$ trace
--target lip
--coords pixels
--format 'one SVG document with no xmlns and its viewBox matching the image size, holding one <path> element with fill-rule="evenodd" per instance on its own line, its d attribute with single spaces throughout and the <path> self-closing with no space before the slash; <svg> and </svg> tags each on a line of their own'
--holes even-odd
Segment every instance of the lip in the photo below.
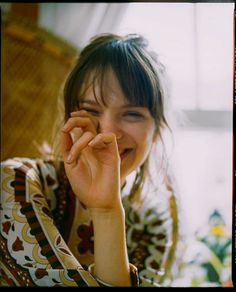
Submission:
<svg viewBox="0 0 236 292">
<path fill-rule="evenodd" d="M 129 154 L 132 150 L 130 147 L 129 149 L 125 149 L 123 150 L 119 153 L 120 155 L 121 160 L 124 160 Z"/>
</svg>

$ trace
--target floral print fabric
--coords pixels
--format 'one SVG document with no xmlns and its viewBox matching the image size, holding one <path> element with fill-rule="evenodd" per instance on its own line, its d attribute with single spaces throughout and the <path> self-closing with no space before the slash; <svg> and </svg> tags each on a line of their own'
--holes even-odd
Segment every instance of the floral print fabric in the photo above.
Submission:
<svg viewBox="0 0 236 292">
<path fill-rule="evenodd" d="M 73 193 L 66 177 L 62 162 L 57 169 L 53 161 L 40 159 L 14 158 L 1 162 L 1 215 L 0 238 L 1 254 L 0 279 L 3 286 L 100 286 L 92 275 L 87 268 L 94 262 L 93 237 L 93 227 L 89 212 Z M 179 231 L 178 208 L 174 194 L 166 189 L 158 191 L 158 195 L 149 198 L 140 210 L 136 211 L 125 194 L 121 194 L 126 214 L 127 244 L 130 263 L 137 267 L 140 286 L 151 286 L 170 285 L 171 279 L 178 270 L 177 250 L 179 239 Z"/>
</svg>

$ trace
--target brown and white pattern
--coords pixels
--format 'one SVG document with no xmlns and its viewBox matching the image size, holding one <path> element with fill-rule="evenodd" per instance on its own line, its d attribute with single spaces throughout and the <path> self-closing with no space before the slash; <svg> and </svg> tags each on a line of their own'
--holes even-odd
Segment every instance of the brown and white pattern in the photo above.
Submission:
<svg viewBox="0 0 236 292">
<path fill-rule="evenodd" d="M 5 286 L 93 286 L 99 285 L 87 269 L 94 259 L 93 225 L 88 211 L 84 205 L 80 203 L 73 193 L 64 172 L 63 163 L 57 173 L 53 161 L 38 159 L 14 158 L 1 162 L 1 223 L 0 230 L 1 262 L 1 280 Z M 175 198 L 172 192 L 168 190 L 161 190 L 154 196 L 147 196 L 148 202 L 137 212 L 130 203 L 127 196 L 122 197 L 126 215 L 127 244 L 130 262 L 137 267 L 140 286 L 152 286 L 169 285 L 175 271 L 177 244 L 179 240 L 178 209 Z"/>
</svg>

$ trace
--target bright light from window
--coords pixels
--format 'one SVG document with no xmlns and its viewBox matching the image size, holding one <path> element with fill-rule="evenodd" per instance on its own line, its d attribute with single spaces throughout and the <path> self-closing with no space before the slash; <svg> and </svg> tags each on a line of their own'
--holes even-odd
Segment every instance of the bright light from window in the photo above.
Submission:
<svg viewBox="0 0 236 292">
<path fill-rule="evenodd" d="M 232 109 L 233 93 L 233 14 L 233 4 L 223 4 L 223 3 L 216 5 L 212 3 L 206 4 L 196 6 L 197 21 L 196 25 L 197 39 L 197 56 L 198 74 L 199 96 L 199 107 L 205 109 L 221 110 Z"/>
<path fill-rule="evenodd" d="M 159 55 L 160 59 L 164 64 L 170 77 L 172 105 L 177 109 L 191 109 L 198 108 L 210 110 L 232 110 L 233 86 L 233 15 L 234 8 L 233 3 L 176 3 L 130 3 L 117 32 L 122 34 L 133 32 L 142 34 L 148 38 L 151 46 Z"/>
</svg>

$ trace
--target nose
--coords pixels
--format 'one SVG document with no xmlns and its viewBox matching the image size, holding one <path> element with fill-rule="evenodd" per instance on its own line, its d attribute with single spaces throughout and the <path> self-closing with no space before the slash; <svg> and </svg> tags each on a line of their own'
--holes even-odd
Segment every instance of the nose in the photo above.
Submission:
<svg viewBox="0 0 236 292">
<path fill-rule="evenodd" d="M 114 115 L 110 114 L 103 114 L 102 118 L 101 116 L 98 123 L 98 133 L 111 133 L 111 132 L 115 134 L 117 139 L 121 139 L 123 135 L 123 133 L 118 121 L 115 119 Z"/>
</svg>

